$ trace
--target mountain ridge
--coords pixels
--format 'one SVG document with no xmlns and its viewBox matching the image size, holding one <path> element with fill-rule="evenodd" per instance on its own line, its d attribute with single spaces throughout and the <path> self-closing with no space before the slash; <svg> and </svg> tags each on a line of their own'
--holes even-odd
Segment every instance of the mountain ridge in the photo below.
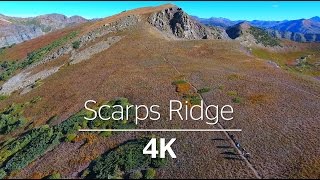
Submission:
<svg viewBox="0 0 320 180">
<path fill-rule="evenodd" d="M 265 29 L 269 34 L 277 38 L 287 39 L 299 42 L 320 42 L 320 16 L 315 16 L 308 19 L 286 20 L 276 21 L 254 20 L 250 21 L 242 20 L 232 20 L 221 17 L 202 18 L 186 14 L 189 17 L 190 21 L 194 20 L 205 25 L 210 25 L 209 31 L 213 31 L 211 34 L 217 38 L 225 38 L 227 37 L 223 29 L 226 29 L 237 24 L 245 21 L 256 27 Z M 0 40 L 1 38 L 0 48 L 20 43 L 59 29 L 81 23 L 88 22 L 89 20 L 77 15 L 69 16 L 69 17 L 65 15 L 56 13 L 52 13 L 31 17 L 13 17 L 0 14 Z M 175 4 L 166 4 L 157 7 L 156 11 L 154 12 L 164 10 L 162 9 L 178 8 Z M 135 10 L 142 11 L 147 8 L 139 8 Z M 202 27 L 207 30 L 201 30 L 207 32 L 209 28 Z M 199 27 L 202 25 L 195 25 L 195 27 Z M 124 12 L 130 12 L 130 10 Z M 207 38 L 204 35 L 203 38 Z"/>
<path fill-rule="evenodd" d="M 88 22 L 88 20 L 82 17 L 77 15 L 68 17 L 61 14 L 53 13 L 51 14 L 39 15 L 39 16 L 23 18 L 17 17 L 13 17 L 0 14 L 0 25 L 1 23 L 0 32 L 0 47 L 4 47 L 16 44 L 35 38 L 53 31 L 77 24 L 81 23 Z"/>
<path fill-rule="evenodd" d="M 0 73 L 7 75 L 1 83 L 0 93 L 1 97 L 0 109 L 5 109 L 0 113 L 2 120 L 0 138 L 1 143 L 0 178 L 29 178 L 40 179 L 50 176 L 54 173 L 64 178 L 86 178 L 131 177 L 133 172 L 143 173 L 146 168 L 152 168 L 157 178 L 254 178 L 255 174 L 250 167 L 245 165 L 237 151 L 235 140 L 253 156 L 252 164 L 259 176 L 267 178 L 283 178 L 298 174 L 297 177 L 315 177 L 320 173 L 300 174 L 300 169 L 291 162 L 296 162 L 303 167 L 308 167 L 312 173 L 319 169 L 313 162 L 319 158 L 318 147 L 313 144 L 319 144 L 317 129 L 319 123 L 317 113 L 320 107 L 318 97 L 320 86 L 307 76 L 297 75 L 292 73 L 305 73 L 317 68 L 315 64 L 320 56 L 317 49 L 320 44 L 313 44 L 312 49 L 305 49 L 310 43 L 288 42 L 293 46 L 298 46 L 300 53 L 287 51 L 283 49 L 278 53 L 271 48 L 244 48 L 239 42 L 231 40 L 201 40 L 211 31 L 194 21 L 187 13 L 172 6 L 166 6 L 126 11 L 106 18 L 61 29 L 30 40 L 4 50 L 0 57 Z M 97 104 L 93 108 L 109 103 L 121 105 L 158 104 L 160 114 L 168 114 L 169 102 L 172 98 L 196 105 L 201 98 L 206 103 L 221 105 L 228 103 L 237 108 L 237 124 L 245 133 L 240 135 L 208 132 L 175 134 L 175 132 L 160 132 L 147 137 L 179 137 L 174 149 L 180 161 L 170 160 L 149 165 L 149 160 L 136 156 L 136 146 L 123 149 L 124 143 L 134 141 L 139 138 L 146 137 L 146 133 L 82 133 L 77 129 L 122 128 L 166 129 L 176 127 L 183 129 L 234 128 L 234 124 L 227 121 L 220 127 L 189 121 L 180 121 L 177 113 L 173 113 L 173 121 L 152 121 L 135 125 L 127 121 L 103 121 L 99 119 L 95 121 L 87 121 L 82 117 L 91 115 L 84 108 L 84 103 L 89 99 L 96 100 Z M 250 24 L 244 22 L 239 27 L 250 32 Z M 285 65 L 298 58 L 298 64 L 293 67 Z M 303 131 L 299 131 L 300 122 L 304 122 Z M 103 111 L 103 115 L 108 115 L 111 111 Z M 315 71 L 314 76 L 318 77 L 320 71 Z M 257 52 L 262 52 L 264 57 L 258 56 Z M 285 135 L 278 129 L 285 129 Z M 272 56 L 264 49 L 272 51 Z M 250 36 L 254 33 L 243 32 Z M 115 153 L 113 159 L 109 154 Z M 122 156 L 123 152 L 130 156 Z M 121 163 L 128 162 L 126 166 Z M 165 37 L 170 34 L 170 39 Z"/>
<path fill-rule="evenodd" d="M 248 21 L 251 25 L 259 28 L 263 28 L 273 36 L 277 38 L 288 39 L 293 41 L 302 42 L 320 42 L 319 37 L 320 39 L 320 17 L 316 16 L 306 19 L 289 20 L 275 21 L 256 20 Z M 216 17 L 208 18 L 201 18 L 194 16 L 192 17 L 198 20 L 198 21 L 203 23 L 207 25 L 219 26 L 226 29 L 227 28 L 235 25 L 246 20 L 237 20 L 233 21 L 226 18 L 214 18 Z"/>
</svg>

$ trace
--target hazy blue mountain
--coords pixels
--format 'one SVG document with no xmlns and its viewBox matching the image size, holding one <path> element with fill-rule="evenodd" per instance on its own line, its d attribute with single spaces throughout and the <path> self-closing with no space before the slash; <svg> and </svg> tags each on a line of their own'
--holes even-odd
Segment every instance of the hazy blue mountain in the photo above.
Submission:
<svg viewBox="0 0 320 180">
<path fill-rule="evenodd" d="M 297 20 L 294 20 L 281 23 L 276 25 L 270 28 L 272 29 L 280 31 L 287 31 L 295 33 L 310 34 L 320 34 L 320 22 L 312 20 L 313 19 L 301 19 Z"/>
<path fill-rule="evenodd" d="M 252 26 L 253 26 L 265 29 L 268 32 L 275 37 L 289 39 L 294 41 L 303 42 L 320 42 L 320 17 L 316 16 L 308 19 L 288 20 L 278 21 L 268 21 L 260 20 L 246 21 Z M 243 20 L 234 21 L 224 18 L 204 18 L 194 17 L 201 23 L 213 26 L 218 26 L 222 27 L 226 29 L 240 23 L 245 21 Z"/>
<path fill-rule="evenodd" d="M 320 22 L 320 17 L 319 16 L 315 16 L 315 17 L 310 18 L 310 20 L 317 22 Z"/>
<path fill-rule="evenodd" d="M 196 16 L 193 16 L 191 17 L 198 21 L 204 24 L 212 26 L 217 26 L 225 28 L 231 26 L 235 25 L 241 22 L 243 22 L 243 20 L 233 21 L 226 18 L 214 18 L 216 17 L 208 18 L 200 18 Z"/>
</svg>

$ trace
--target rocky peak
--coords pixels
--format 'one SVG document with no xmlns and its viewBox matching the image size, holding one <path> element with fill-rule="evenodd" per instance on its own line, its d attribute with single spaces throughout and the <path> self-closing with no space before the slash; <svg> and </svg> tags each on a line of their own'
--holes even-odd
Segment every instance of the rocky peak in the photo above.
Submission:
<svg viewBox="0 0 320 180">
<path fill-rule="evenodd" d="M 242 22 L 230 27 L 226 30 L 226 32 L 231 39 L 235 39 L 240 41 L 242 45 L 249 46 L 255 45 L 264 46 L 268 46 L 272 47 L 280 45 L 278 39 L 271 36 L 268 32 L 263 29 L 257 27 L 251 26 L 249 22 Z"/>
<path fill-rule="evenodd" d="M 320 17 L 319 16 L 315 16 L 309 19 L 316 22 L 320 22 Z"/>
<path fill-rule="evenodd" d="M 48 14 L 37 16 L 37 18 L 45 18 L 59 20 L 63 20 L 67 19 L 67 16 L 61 14 L 53 13 L 52 14 Z"/>
<path fill-rule="evenodd" d="M 68 18 L 72 21 L 79 22 L 85 22 L 88 20 L 80 16 L 74 15 L 76 16 L 72 16 Z"/>
<path fill-rule="evenodd" d="M 245 33 L 245 31 L 246 31 L 251 27 L 249 23 L 245 22 L 240 22 L 242 23 L 239 23 L 226 29 L 226 32 L 231 39 L 235 39 L 239 37 Z"/>
<path fill-rule="evenodd" d="M 190 39 L 218 39 L 223 37 L 220 32 L 216 31 L 215 29 L 211 29 L 193 19 L 186 13 L 180 8 L 176 6 L 171 6 L 173 7 L 166 8 L 160 11 L 154 13 L 149 16 L 148 21 L 150 24 L 154 26 L 161 31 L 166 33 L 167 35 L 172 36 L 177 38 Z"/>
<path fill-rule="evenodd" d="M 238 25 L 242 31 L 247 30 L 251 27 L 250 23 L 246 21 L 243 22 L 238 24 Z"/>
<path fill-rule="evenodd" d="M 48 15 L 43 15 L 36 17 L 35 18 L 36 21 L 38 21 L 45 26 L 48 26 L 57 27 L 57 29 L 59 29 L 72 24 L 87 22 L 88 21 L 84 18 L 79 16 L 72 16 L 68 18 L 67 16 L 60 14 L 46 14 Z M 54 27 L 53 29 L 55 29 Z"/>
</svg>

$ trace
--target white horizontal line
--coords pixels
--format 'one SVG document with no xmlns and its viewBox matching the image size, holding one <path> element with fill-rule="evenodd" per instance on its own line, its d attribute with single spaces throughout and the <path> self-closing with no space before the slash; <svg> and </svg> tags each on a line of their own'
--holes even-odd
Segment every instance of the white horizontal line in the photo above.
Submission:
<svg viewBox="0 0 320 180">
<path fill-rule="evenodd" d="M 107 131 L 122 132 L 228 132 L 239 132 L 243 130 L 241 129 L 79 129 L 80 132 L 103 132 Z"/>
</svg>

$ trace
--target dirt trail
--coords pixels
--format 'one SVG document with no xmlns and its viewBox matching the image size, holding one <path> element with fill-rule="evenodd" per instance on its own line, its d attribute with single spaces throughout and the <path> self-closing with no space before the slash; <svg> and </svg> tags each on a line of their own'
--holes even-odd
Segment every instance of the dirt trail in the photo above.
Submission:
<svg viewBox="0 0 320 180">
<path fill-rule="evenodd" d="M 226 136 L 234 148 L 236 149 L 240 156 L 245 162 L 249 168 L 250 168 L 257 179 L 262 179 L 258 172 L 246 157 L 242 154 L 241 150 L 237 147 L 235 143 L 230 136 L 226 131 L 223 131 L 223 132 Z M 165 58 L 166 57 L 161 56 L 165 63 L 169 64 L 180 76 L 181 74 L 179 70 L 178 70 L 176 66 L 175 66 Z M 186 82 L 192 87 L 195 92 L 198 92 L 198 89 L 193 85 L 187 81 Z M 199 95 L 203 101 L 204 107 L 205 108 L 207 107 L 207 103 L 206 102 L 200 93 Z M 218 122 L 217 124 L 220 129 L 226 129 L 221 125 L 222 124 Z M 209 110 L 209 116 L 212 116 L 209 118 L 213 118 L 214 117 L 210 109 Z M 147 51 L 151 52 L 151 53 L 153 52 L 146 47 L 145 47 Z"/>
<path fill-rule="evenodd" d="M 241 151 L 236 145 L 234 141 L 226 131 L 223 131 L 223 132 L 229 140 L 233 146 L 237 151 L 242 159 L 246 162 L 247 166 L 251 169 L 257 179 L 262 179 L 262 178 L 254 167 L 249 161 L 242 153 Z M 207 104 L 201 94 L 199 94 L 199 95 L 203 101 L 204 107 L 205 108 L 207 108 Z M 210 118 L 212 118 L 214 117 L 210 109 L 208 110 Z M 220 129 L 226 129 L 221 125 L 222 124 L 218 122 L 217 124 Z M 188 82 L 197 93 L 198 89 L 190 83 Z"/>
</svg>

